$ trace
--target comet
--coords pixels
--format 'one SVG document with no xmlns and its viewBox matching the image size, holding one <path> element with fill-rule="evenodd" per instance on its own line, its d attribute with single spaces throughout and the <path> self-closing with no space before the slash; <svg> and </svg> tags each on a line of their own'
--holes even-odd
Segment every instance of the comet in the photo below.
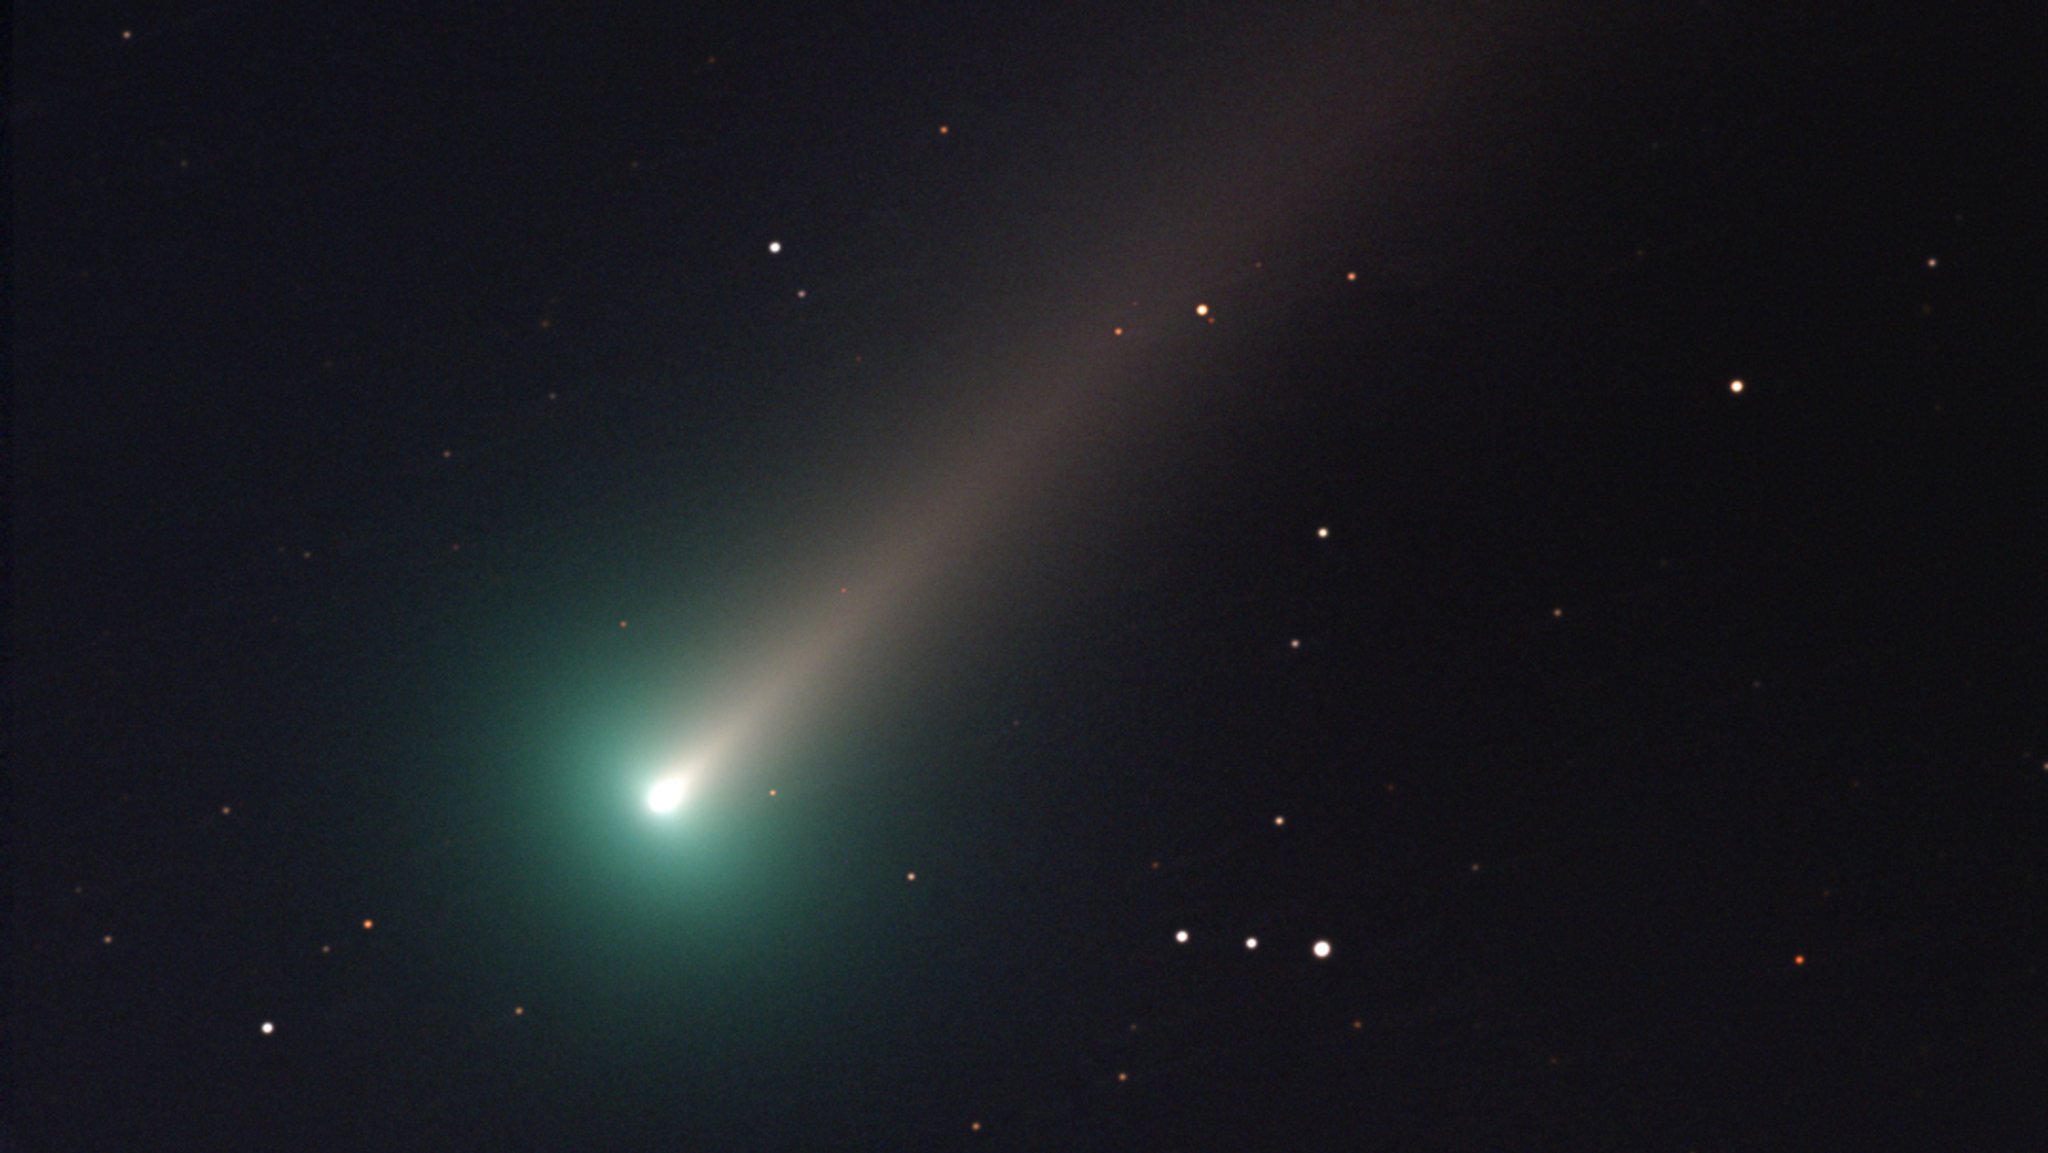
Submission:
<svg viewBox="0 0 2048 1153">
<path fill-rule="evenodd" d="M 961 357 L 924 364 L 938 395 L 975 398 L 973 405 L 932 414 L 927 444 L 905 443 L 897 466 L 858 474 L 877 518 L 866 525 L 833 523 L 797 537 L 800 550 L 821 539 L 859 542 L 845 555 L 794 554 L 789 569 L 824 576 L 789 587 L 790 605 L 743 665 L 726 678 L 726 694 L 692 707 L 676 742 L 687 770 L 665 770 L 646 787 L 647 808 L 665 817 L 796 726 L 807 702 L 846 677 L 850 662 L 887 660 L 880 643 L 913 634 L 923 619 L 975 601 L 969 575 L 1003 572 L 1039 552 L 1034 534 L 1057 531 L 1063 502 L 1098 498 L 1073 484 L 1104 461 L 1156 448 L 1144 443 L 1186 406 L 1187 366 L 1205 356 L 1206 325 L 1156 323 L 1110 340 L 1112 325 L 1137 300 L 1175 300 L 1174 312 L 1213 321 L 1240 270 L 1263 267 L 1262 255 L 1315 245 L 1311 223 L 1325 204 L 1357 201 L 1375 146 L 1405 125 L 1440 112 L 1454 90 L 1433 72 L 1394 67 L 1387 44 L 1429 44 L 1432 32 L 1367 37 L 1340 24 L 1286 68 L 1247 66 L 1232 82 L 1245 95 L 1163 150 L 1163 168 L 1196 174 L 1167 201 L 1130 173 L 1098 173 L 1102 203 L 1146 206 L 1088 222 L 1063 222 L 1062 248 L 1097 252 L 1088 275 L 1050 274 L 1030 236 L 983 258 L 1003 282 L 1054 286 L 1017 313 L 1020 319 Z M 1377 70 L 1361 65 L 1361 53 L 1387 65 Z"/>
</svg>

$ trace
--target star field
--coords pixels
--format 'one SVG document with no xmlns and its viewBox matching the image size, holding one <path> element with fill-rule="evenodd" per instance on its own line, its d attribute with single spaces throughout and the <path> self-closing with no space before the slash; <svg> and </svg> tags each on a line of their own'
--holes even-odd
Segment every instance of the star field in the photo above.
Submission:
<svg viewBox="0 0 2048 1153">
<path fill-rule="evenodd" d="M 14 1081 L 8 1148 L 451 1149 L 2035 1148 L 2047 1067 L 2048 663 L 2041 655 L 2045 143 L 2014 111 L 2043 96 L 2038 33 L 1987 15 L 1853 16 L 1805 5 L 1643 12 L 1505 5 L 1067 10 L 351 14 L 287 6 L 20 13 L 15 102 L 13 546 Z"/>
</svg>

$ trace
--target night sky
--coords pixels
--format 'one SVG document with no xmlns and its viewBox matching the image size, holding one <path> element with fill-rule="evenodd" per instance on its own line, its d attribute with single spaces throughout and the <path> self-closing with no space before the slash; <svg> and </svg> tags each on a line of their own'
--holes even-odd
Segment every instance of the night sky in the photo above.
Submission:
<svg viewBox="0 0 2048 1153">
<path fill-rule="evenodd" d="M 14 12 L 12 310 L 8 1150 L 2023 1150 L 2048 1148 L 2048 339 L 2048 24 L 1971 5 L 1458 3 L 773 6 L 365 6 L 28 4 Z"/>
</svg>

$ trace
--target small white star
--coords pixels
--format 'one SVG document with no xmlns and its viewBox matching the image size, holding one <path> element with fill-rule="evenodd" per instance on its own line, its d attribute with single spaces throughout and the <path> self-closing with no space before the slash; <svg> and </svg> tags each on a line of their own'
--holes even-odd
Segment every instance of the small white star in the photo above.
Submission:
<svg viewBox="0 0 2048 1153">
<path fill-rule="evenodd" d="M 1247 950 L 1257 950 L 1259 943 L 1257 937 L 1248 937 L 1245 942 L 1245 946 Z"/>
<path fill-rule="evenodd" d="M 266 1021 L 261 1024 L 261 1032 L 265 1035 L 271 1035 L 274 1031 L 274 1023 Z"/>
<path fill-rule="evenodd" d="M 1332 949 L 1328 940 L 1317 940 L 1312 947 L 1313 955 L 1319 959 L 1327 959 L 1331 954 Z"/>
<path fill-rule="evenodd" d="M 782 244 L 778 241 L 771 241 L 767 247 L 769 254 L 779 254 L 782 250 Z"/>
<path fill-rule="evenodd" d="M 1183 929 L 1176 932 L 1175 937 L 1176 942 L 1184 944 L 1188 942 L 1189 938 L 1189 932 Z"/>
</svg>

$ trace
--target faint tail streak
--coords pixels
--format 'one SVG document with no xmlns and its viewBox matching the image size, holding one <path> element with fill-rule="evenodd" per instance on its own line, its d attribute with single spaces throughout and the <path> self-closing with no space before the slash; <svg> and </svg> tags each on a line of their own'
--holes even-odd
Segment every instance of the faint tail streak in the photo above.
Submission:
<svg viewBox="0 0 2048 1153">
<path fill-rule="evenodd" d="M 1411 139 L 1477 95 L 1478 79 L 1495 69 L 1515 22 L 1448 13 L 1453 5 L 1395 17 L 1394 26 L 1321 18 L 1280 38 L 1268 30 L 1246 41 L 1266 51 L 1236 61 L 1225 76 L 1180 77 L 1182 91 L 1213 94 L 1217 104 L 1193 109 L 1181 133 L 1144 162 L 1144 171 L 1195 174 L 1165 205 L 1128 169 L 1102 174 L 1102 203 L 1142 205 L 1121 219 L 1064 222 L 1059 251 L 1075 251 L 1074 231 L 1099 239 L 1086 279 L 1104 286 L 1083 300 L 1021 301 L 1015 310 L 1041 319 L 983 363 L 958 366 L 960 380 L 997 381 L 998 401 L 937 459 L 902 471 L 886 505 L 897 511 L 871 535 L 872 547 L 845 559 L 836 570 L 852 577 L 801 610 L 740 685 L 710 736 L 686 748 L 694 776 L 719 771 L 829 680 L 842 663 L 908 608 L 938 594 L 962 566 L 990 561 L 1003 531 L 1052 517 L 1048 483 L 1119 442 L 1121 435 L 1171 397 L 1145 394 L 1140 369 L 1158 360 L 1164 343 L 1196 334 L 1203 286 L 1300 241 L 1339 196 L 1350 206 L 1375 195 L 1373 169 L 1392 160 L 1442 173 L 1454 161 Z M 1145 331 L 1113 339 L 1112 324 L 1136 291 L 1150 296 Z M 1057 284 L 1057 272 L 1039 267 L 1022 279 Z M 1466 132 L 1457 143 L 1484 151 Z"/>
</svg>

